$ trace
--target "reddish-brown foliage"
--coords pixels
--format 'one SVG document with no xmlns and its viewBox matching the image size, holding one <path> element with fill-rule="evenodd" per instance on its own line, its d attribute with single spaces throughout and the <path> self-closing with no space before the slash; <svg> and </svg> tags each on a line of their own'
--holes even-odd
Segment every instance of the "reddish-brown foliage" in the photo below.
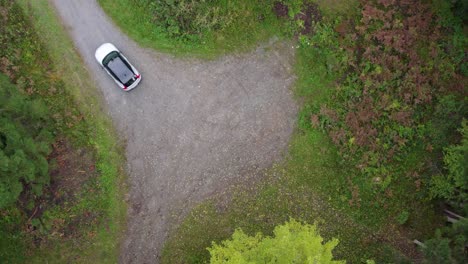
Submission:
<svg viewBox="0 0 468 264">
<path fill-rule="evenodd" d="M 321 21 L 322 17 L 317 5 L 318 4 L 307 2 L 309 1 L 304 1 L 301 9 L 299 13 L 295 14 L 291 20 L 296 21 L 301 21 L 303 26 L 297 34 L 306 35 L 313 31 L 313 26 L 314 22 Z M 277 17 L 283 17 L 285 18 L 289 16 L 289 8 L 286 2 L 279 1 L 275 1 L 273 5 L 273 10 Z"/>
<path fill-rule="evenodd" d="M 343 48 L 353 54 L 347 64 L 354 78 L 349 78 L 343 84 L 332 104 L 321 108 L 317 118 L 313 116 L 312 121 L 316 127 L 324 118 L 332 123 L 326 127 L 333 142 L 341 146 L 342 151 L 349 151 L 354 154 L 359 153 L 356 161 L 360 168 L 367 168 L 372 157 L 372 166 L 379 167 L 391 162 L 395 155 L 399 155 L 416 141 L 424 143 L 423 128 L 433 111 L 436 97 L 449 93 L 462 93 L 465 78 L 459 75 L 449 67 L 437 67 L 437 65 L 451 63 L 444 58 L 444 51 L 438 44 L 444 37 L 444 33 L 430 7 L 422 1 L 398 0 L 361 0 L 361 18 L 354 28 L 342 23 L 335 28 L 342 39 L 346 38 L 351 45 Z"/>
</svg>

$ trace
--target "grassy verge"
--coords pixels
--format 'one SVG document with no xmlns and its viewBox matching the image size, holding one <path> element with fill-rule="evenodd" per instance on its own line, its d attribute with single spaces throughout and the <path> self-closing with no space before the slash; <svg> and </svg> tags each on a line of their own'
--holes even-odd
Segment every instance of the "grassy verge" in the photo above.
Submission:
<svg viewBox="0 0 468 264">
<path fill-rule="evenodd" d="M 73 198 L 63 203 L 47 204 L 47 209 L 41 213 L 41 219 L 33 232 L 24 234 L 22 238 L 25 248 L 17 248 L 16 254 L 26 256 L 29 262 L 38 263 L 80 262 L 85 263 L 113 263 L 117 262 L 120 237 L 125 225 L 126 206 L 123 197 L 125 190 L 122 165 L 125 161 L 110 121 L 100 110 L 100 98 L 81 60 L 67 34 L 57 18 L 53 9 L 46 0 L 41 1 L 19 0 L 19 4 L 31 21 L 23 21 L 25 33 L 18 41 L 21 54 L 18 65 L 25 77 L 32 76 L 34 83 L 32 91 L 43 97 L 51 107 L 51 111 L 58 127 L 58 137 L 72 143 L 65 154 L 76 153 L 75 159 L 66 160 L 72 162 L 87 157 L 91 160 L 89 164 L 89 174 L 96 174 L 77 186 L 78 190 L 73 190 Z M 30 245 L 28 238 L 32 233 L 42 241 L 38 247 Z M 77 170 L 73 177 L 84 177 L 82 170 Z M 60 168 L 60 158 L 54 167 Z M 30 26 L 34 25 L 35 33 Z M 50 195 L 55 197 L 56 193 Z"/>
<path fill-rule="evenodd" d="M 221 1 L 220 5 L 231 5 L 227 8 L 234 11 L 236 17 L 231 25 L 221 31 L 214 31 L 204 32 L 203 36 L 195 41 L 191 40 L 184 40 L 170 36 L 165 28 L 155 25 L 153 16 L 149 7 L 146 1 L 118 0 L 99 0 L 100 5 L 119 27 L 125 33 L 143 46 L 152 48 L 176 55 L 185 55 L 206 58 L 213 58 L 219 55 L 234 51 L 244 51 L 252 47 L 260 41 L 265 40 L 279 32 L 279 22 L 274 15 L 271 9 L 264 9 L 265 3 L 254 1 Z"/>
<path fill-rule="evenodd" d="M 288 5 L 300 6 L 305 1 L 291 0 L 276 1 L 272 0 L 258 1 L 227 1 L 223 0 L 191 3 L 182 1 L 176 3 L 168 1 L 155 3 L 155 1 L 141 0 L 99 0 L 100 5 L 113 20 L 124 32 L 142 45 L 173 54 L 178 55 L 194 56 L 204 58 L 214 58 L 225 53 L 244 51 L 251 49 L 261 41 L 264 41 L 273 36 L 288 36 L 297 30 L 297 23 L 288 23 L 286 19 L 278 19 L 277 15 L 282 12 L 274 8 L 275 2 L 281 2 Z M 334 17 L 337 13 L 344 14 L 349 13 L 357 3 L 355 0 L 335 0 L 329 1 L 317 0 L 311 2 L 318 4 L 321 8 L 323 14 L 328 17 Z M 200 17 L 199 14 L 205 14 L 207 17 Z M 287 17 L 288 14 L 280 14 Z"/>
</svg>

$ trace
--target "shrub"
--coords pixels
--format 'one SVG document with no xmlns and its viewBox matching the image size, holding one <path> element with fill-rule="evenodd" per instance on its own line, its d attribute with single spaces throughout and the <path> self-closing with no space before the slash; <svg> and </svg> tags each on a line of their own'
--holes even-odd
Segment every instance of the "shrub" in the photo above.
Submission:
<svg viewBox="0 0 468 264">
<path fill-rule="evenodd" d="M 180 39 L 196 41 L 202 34 L 214 31 L 219 31 L 229 26 L 237 16 L 236 10 L 234 5 L 231 1 L 215 0 L 164 0 L 160 1 L 142 0 L 139 2 L 144 2 L 150 9 L 153 15 L 153 23 L 158 26 L 164 29 L 169 36 Z"/>
<path fill-rule="evenodd" d="M 444 157 L 445 173 L 436 175 L 431 178 L 431 192 L 432 196 L 441 198 L 458 203 L 462 203 L 468 201 L 468 125 L 467 120 L 463 120 L 461 129 L 459 130 L 462 135 L 462 138 L 460 144 L 451 145 L 445 149 Z"/>
<path fill-rule="evenodd" d="M 253 237 L 246 235 L 242 230 L 237 229 L 232 236 L 232 240 L 223 241 L 220 245 L 215 243 L 209 249 L 211 256 L 210 263 L 214 264 L 219 263 L 337 263 L 346 263 L 343 261 L 337 261 L 333 260 L 332 250 L 339 243 L 336 239 L 323 244 L 323 238 L 317 233 L 316 226 L 307 224 L 303 224 L 292 219 L 292 220 L 274 228 L 274 237 L 263 237 L 259 232 Z"/>
<path fill-rule="evenodd" d="M 425 241 L 425 245 L 422 249 L 426 259 L 425 259 L 424 263 L 433 264 L 443 264 L 466 263 L 466 259 L 468 259 L 468 253 L 466 250 L 466 244 L 468 241 L 468 219 L 463 219 L 451 226 L 436 231 L 435 237 Z"/>
<path fill-rule="evenodd" d="M 15 203 L 25 186 L 32 189 L 34 195 L 41 195 L 43 186 L 49 183 L 48 163 L 47 157 L 51 150 L 52 136 L 47 115 L 48 110 L 44 103 L 38 99 L 29 99 L 23 95 L 11 84 L 6 76 L 0 74 L 0 173 L 0 209 Z"/>
<path fill-rule="evenodd" d="M 405 210 L 406 211 L 403 211 L 398 215 L 396 221 L 397 219 L 397 222 L 401 225 L 403 225 L 408 221 L 409 217 L 409 212 Z"/>
</svg>

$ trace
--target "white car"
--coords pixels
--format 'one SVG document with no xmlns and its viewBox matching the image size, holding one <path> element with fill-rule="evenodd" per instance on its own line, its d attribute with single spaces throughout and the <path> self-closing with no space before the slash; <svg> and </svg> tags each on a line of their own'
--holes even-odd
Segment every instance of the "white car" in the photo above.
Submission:
<svg viewBox="0 0 468 264">
<path fill-rule="evenodd" d="M 129 91 L 136 87 L 142 78 L 140 74 L 133 65 L 129 63 L 125 56 L 111 43 L 105 43 L 98 48 L 95 53 L 95 57 L 98 62 L 124 91 Z"/>
</svg>

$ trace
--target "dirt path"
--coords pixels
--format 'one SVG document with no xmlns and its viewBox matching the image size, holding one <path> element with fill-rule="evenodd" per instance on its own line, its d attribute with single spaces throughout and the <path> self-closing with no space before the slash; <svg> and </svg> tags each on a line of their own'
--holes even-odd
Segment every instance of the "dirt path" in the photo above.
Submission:
<svg viewBox="0 0 468 264">
<path fill-rule="evenodd" d="M 125 240 L 122 244 L 120 261 L 124 263 L 154 263 L 158 261 L 162 247 L 175 216 L 184 215 L 193 205 L 216 192 L 228 187 L 230 182 L 242 180 L 246 171 L 251 173 L 267 167 L 282 157 L 295 122 L 297 108 L 289 88 L 294 80 L 290 72 L 294 51 L 290 45 L 273 41 L 248 54 L 223 57 L 214 61 L 183 60 L 142 48 L 120 32 L 103 12 L 95 0 L 51 0 L 71 36 L 86 65 L 96 80 L 106 102 L 106 108 L 120 134 L 127 142 L 127 169 L 129 177 L 130 193 L 128 227 Z M 105 41 L 116 45 L 142 73 L 143 79 L 139 87 L 129 93 L 122 92 L 98 65 L 94 58 L 94 50 Z"/>
</svg>

